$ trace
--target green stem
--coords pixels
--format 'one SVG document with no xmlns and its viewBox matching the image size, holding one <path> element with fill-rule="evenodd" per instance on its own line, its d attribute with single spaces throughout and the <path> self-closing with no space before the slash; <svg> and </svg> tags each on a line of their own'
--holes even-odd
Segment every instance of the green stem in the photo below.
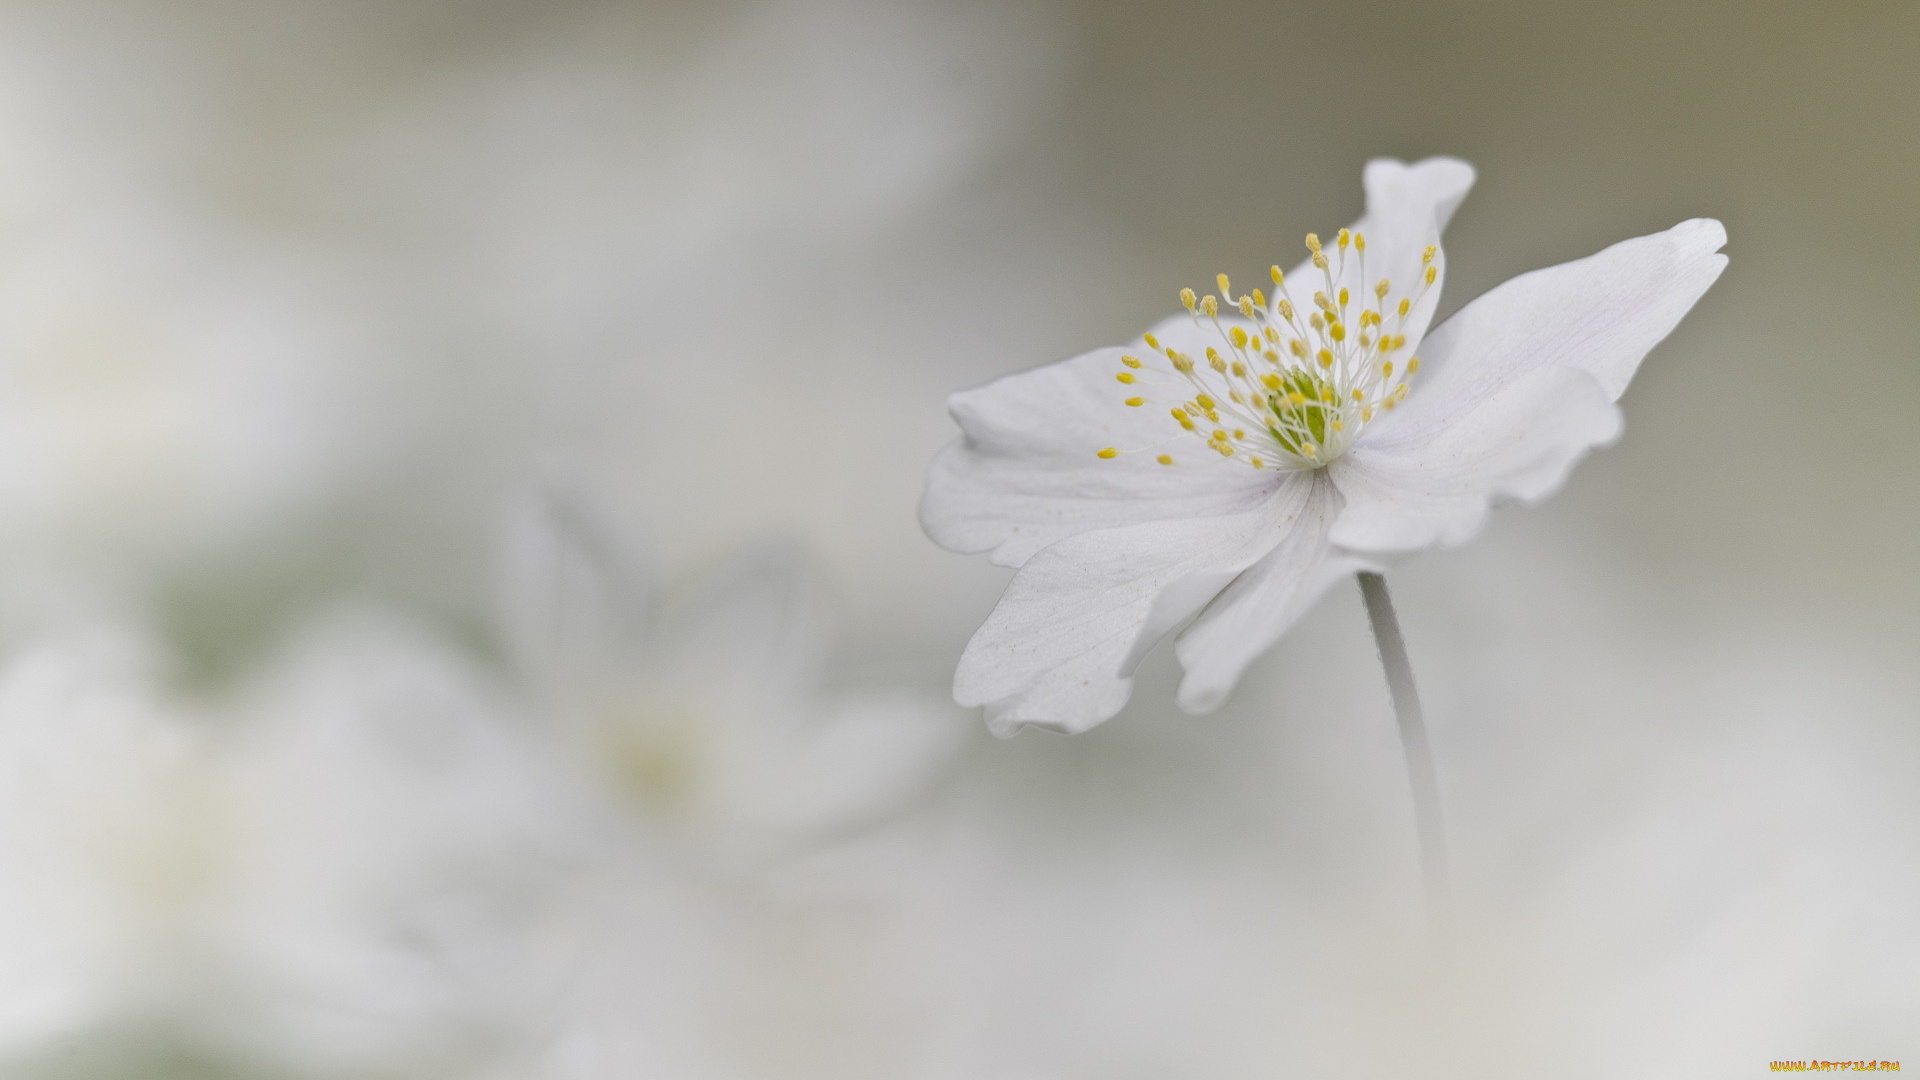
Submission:
<svg viewBox="0 0 1920 1080">
<path fill-rule="evenodd" d="M 1436 939 L 1445 940 L 1451 928 L 1449 872 L 1437 781 L 1420 705 L 1406 648 L 1383 577 L 1375 572 L 1359 572 L 1357 578 L 1376 641 L 1399 726 L 1407 763 L 1420 848 L 1429 920 Z"/>
</svg>

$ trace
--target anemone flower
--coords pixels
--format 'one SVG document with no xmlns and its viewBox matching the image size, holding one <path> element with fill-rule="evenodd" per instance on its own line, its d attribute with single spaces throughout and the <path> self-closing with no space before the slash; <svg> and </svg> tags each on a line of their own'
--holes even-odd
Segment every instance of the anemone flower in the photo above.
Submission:
<svg viewBox="0 0 1920 1080">
<path fill-rule="evenodd" d="M 1191 713 L 1217 708 L 1250 662 L 1275 642 L 1335 582 L 1416 550 L 1466 542 L 1498 500 L 1538 501 L 1557 489 L 1579 457 L 1619 435 L 1618 400 L 1644 355 L 1671 331 L 1725 267 L 1723 226 L 1702 218 L 1505 282 L 1428 334 L 1446 268 L 1439 235 L 1475 178 L 1466 162 L 1439 157 L 1413 164 L 1377 159 L 1365 167 L 1366 216 L 1327 242 L 1307 236 L 1308 259 L 1291 273 L 1271 268 L 1272 289 L 1234 293 L 1224 274 L 1214 295 L 1181 291 L 1185 309 L 1127 346 L 1104 348 L 952 395 L 948 405 L 963 434 L 933 461 L 920 513 L 925 530 L 940 545 L 1020 570 L 966 649 L 955 673 L 955 699 L 985 709 L 992 730 L 1008 736 L 1025 724 L 1078 733 L 1114 715 L 1129 698 L 1133 671 L 1148 651 L 1185 624 L 1174 649 L 1185 671 L 1178 702 Z"/>
</svg>

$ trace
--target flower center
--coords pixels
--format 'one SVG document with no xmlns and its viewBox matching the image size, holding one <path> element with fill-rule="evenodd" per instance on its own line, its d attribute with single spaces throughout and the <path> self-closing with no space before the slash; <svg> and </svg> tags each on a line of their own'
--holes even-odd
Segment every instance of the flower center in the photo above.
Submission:
<svg viewBox="0 0 1920 1080">
<path fill-rule="evenodd" d="M 1409 393 L 1407 379 L 1419 369 L 1418 356 L 1397 367 L 1393 355 L 1407 347 L 1404 329 L 1411 311 L 1437 279 L 1432 246 L 1423 254 L 1421 278 L 1414 291 L 1396 297 L 1393 283 L 1383 277 L 1355 297 L 1343 281 L 1367 282 L 1365 235 L 1342 229 L 1333 256 L 1325 252 L 1316 234 L 1306 236 L 1317 286 L 1308 304 L 1297 303 L 1280 268 L 1269 269 L 1276 293 L 1270 302 L 1259 288 L 1234 298 L 1227 275 L 1218 275 L 1219 295 L 1198 296 L 1184 288 L 1180 299 L 1209 343 L 1199 361 L 1146 335 L 1146 344 L 1171 365 L 1171 373 L 1155 362 L 1150 370 L 1178 377 L 1194 394 L 1170 408 L 1171 418 L 1215 453 L 1260 468 L 1317 469 L 1340 457 L 1378 412 L 1392 410 Z M 1118 381 L 1131 386 L 1148 362 L 1124 355 Z M 1108 446 L 1098 456 L 1112 459 L 1124 452 Z M 1127 406 L 1145 406 L 1146 397 L 1129 397 Z M 1175 464 L 1171 453 L 1157 456 L 1163 465 Z M 1221 317 L 1222 303 L 1240 315 Z"/>
</svg>

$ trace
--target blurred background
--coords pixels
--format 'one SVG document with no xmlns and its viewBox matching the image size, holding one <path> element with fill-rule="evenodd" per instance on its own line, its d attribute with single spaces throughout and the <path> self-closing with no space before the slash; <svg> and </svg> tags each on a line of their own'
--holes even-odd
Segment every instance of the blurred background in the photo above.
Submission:
<svg viewBox="0 0 1920 1080">
<path fill-rule="evenodd" d="M 1919 446 L 1920 6 L 1889 2 L 1068 3 L 1063 0 L 310 0 L 10 0 L 0 16 L 0 1075 L 22 1078 L 573 1078 L 1752 1077 L 1777 1059 L 1920 1060 Z M 1415 559 L 1391 578 L 1426 699 L 1455 860 L 1461 931 L 1450 965 L 1427 950 L 1404 765 L 1355 590 L 1337 589 L 1207 718 L 1175 710 L 1171 659 L 1150 659 L 1127 711 L 1087 736 L 993 739 L 948 697 L 953 661 L 1011 575 L 927 542 L 914 510 L 950 392 L 1135 335 L 1219 270 L 1243 279 L 1359 215 L 1364 160 L 1440 153 L 1473 161 L 1482 179 L 1450 227 L 1446 313 L 1501 280 L 1702 214 L 1726 221 L 1731 267 L 1626 394 L 1627 434 L 1542 508 L 1504 511 L 1472 545 Z"/>
</svg>

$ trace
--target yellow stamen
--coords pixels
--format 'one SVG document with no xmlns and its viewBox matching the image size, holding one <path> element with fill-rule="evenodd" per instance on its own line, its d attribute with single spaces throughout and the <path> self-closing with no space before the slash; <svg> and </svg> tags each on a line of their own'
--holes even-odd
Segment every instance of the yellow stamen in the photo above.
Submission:
<svg viewBox="0 0 1920 1080">
<path fill-rule="evenodd" d="M 1117 457 L 1119 453 L 1118 449 L 1113 447 L 1107 447 L 1097 452 L 1097 456 L 1102 459 L 1111 459 Z"/>
</svg>

